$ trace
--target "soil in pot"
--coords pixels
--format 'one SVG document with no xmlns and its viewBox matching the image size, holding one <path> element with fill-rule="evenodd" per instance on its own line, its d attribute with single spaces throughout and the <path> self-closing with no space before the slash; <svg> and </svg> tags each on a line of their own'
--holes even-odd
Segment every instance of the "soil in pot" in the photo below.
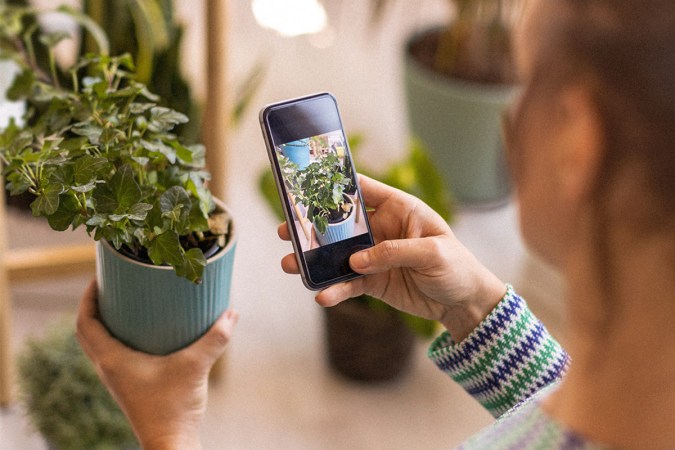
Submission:
<svg viewBox="0 0 675 450">
<path fill-rule="evenodd" d="M 200 248 L 207 259 L 215 255 L 224 248 L 218 244 L 218 236 L 214 235 L 210 232 L 205 232 L 203 241 L 198 241 L 192 236 L 181 236 L 180 241 L 184 249 L 196 248 Z M 134 260 L 147 264 L 152 264 L 146 248 L 140 247 L 137 249 L 133 249 L 123 244 L 122 246 L 118 251 L 124 255 Z"/>
<path fill-rule="evenodd" d="M 452 78 L 470 82 L 491 85 L 508 85 L 515 82 L 515 71 L 513 64 L 509 40 L 494 42 L 495 48 L 485 45 L 476 45 L 481 34 L 475 31 L 470 35 L 466 34 L 454 52 L 455 60 L 451 65 L 442 60 L 440 54 L 447 57 L 450 52 L 439 48 L 442 44 L 442 39 L 455 30 L 444 28 L 433 28 L 421 33 L 409 42 L 407 51 L 417 62 L 429 70 L 447 78 Z"/>
<path fill-rule="evenodd" d="M 325 309 L 326 332 L 329 362 L 332 368 L 349 379 L 366 382 L 376 382 L 396 379 L 405 371 L 409 364 L 414 342 L 414 335 L 394 310 L 375 310 L 353 299 L 350 299 L 336 306 Z"/>
</svg>

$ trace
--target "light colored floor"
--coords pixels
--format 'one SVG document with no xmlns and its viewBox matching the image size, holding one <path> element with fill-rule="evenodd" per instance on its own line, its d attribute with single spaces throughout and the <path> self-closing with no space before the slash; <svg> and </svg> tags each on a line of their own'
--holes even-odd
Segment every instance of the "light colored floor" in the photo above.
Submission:
<svg viewBox="0 0 675 450">
<path fill-rule="evenodd" d="M 241 320 L 228 352 L 224 380 L 211 388 L 209 406 L 202 433 L 205 448 L 273 448 L 436 449 L 452 447 L 492 421 L 489 415 L 424 357 L 427 342 L 419 342 L 411 370 L 397 382 L 375 386 L 366 386 L 346 381 L 328 370 L 324 352 L 322 312 L 298 278 L 282 273 L 278 260 L 291 250 L 290 244 L 277 240 L 275 221 L 256 192 L 258 174 L 269 166 L 255 113 L 265 103 L 322 90 L 332 91 L 340 102 L 347 132 L 363 132 L 367 139 L 360 158 L 376 167 L 401 155 L 407 135 L 401 87 L 400 47 L 408 30 L 431 21 L 437 11 L 430 1 L 413 14 L 402 14 L 401 7 L 377 30 L 368 29 L 364 1 L 327 2 L 335 24 L 335 45 L 321 51 L 304 38 L 282 40 L 271 32 L 256 27 L 246 2 L 232 2 L 230 67 L 234 79 L 241 77 L 261 57 L 268 63 L 268 75 L 252 110 L 232 137 L 227 201 L 235 212 L 240 235 L 232 293 L 233 305 L 241 314 Z M 512 284 L 531 301 L 533 308 L 555 332 L 564 319 L 558 305 L 563 285 L 556 275 L 528 254 L 518 236 L 515 205 L 511 203 L 493 210 L 462 209 L 452 227 L 460 239 L 498 276 Z M 13 285 L 13 346 L 18 350 L 26 336 L 43 333 L 48 324 L 64 316 L 71 319 L 89 275 L 34 284 Z M 46 449 L 40 437 L 29 428 L 19 407 L 14 406 L 0 413 L 0 447 L 10 449 Z M 80 234 L 52 232 L 28 218 L 12 213 L 9 224 L 11 246 L 39 245 L 86 238 Z M 185 18 L 199 28 L 197 13 L 202 2 L 180 2 Z M 188 47 L 188 67 L 201 66 L 200 52 Z"/>
</svg>

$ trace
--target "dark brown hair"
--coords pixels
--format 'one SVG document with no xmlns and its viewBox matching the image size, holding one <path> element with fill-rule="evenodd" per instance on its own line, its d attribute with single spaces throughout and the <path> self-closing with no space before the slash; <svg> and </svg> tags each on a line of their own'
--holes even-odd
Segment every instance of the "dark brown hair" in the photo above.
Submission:
<svg viewBox="0 0 675 450">
<path fill-rule="evenodd" d="M 551 27 L 543 33 L 541 45 L 536 46 L 534 75 L 541 86 L 538 91 L 576 81 L 587 85 L 598 112 L 604 134 L 604 154 L 594 193 L 595 215 L 595 270 L 604 292 L 605 314 L 597 329 L 607 337 L 616 325 L 617 310 L 623 306 L 616 303 L 617 285 L 614 252 L 622 251 L 608 242 L 612 227 L 616 225 L 617 211 L 613 211 L 608 201 L 623 169 L 630 168 L 641 189 L 621 201 L 619 215 L 635 234 L 654 231 L 672 234 L 675 229 L 675 0 L 541 0 L 546 2 L 547 24 Z"/>
<path fill-rule="evenodd" d="M 590 86 L 605 132 L 605 156 L 598 191 L 598 196 L 613 180 L 617 169 L 627 163 L 636 164 L 644 171 L 645 186 L 658 205 L 658 214 L 672 224 L 675 213 L 675 0 L 544 0 L 550 3 L 550 27 L 536 56 L 538 71 L 545 72 L 548 79 L 562 78 L 570 80 L 580 77 L 590 81 Z"/>
</svg>

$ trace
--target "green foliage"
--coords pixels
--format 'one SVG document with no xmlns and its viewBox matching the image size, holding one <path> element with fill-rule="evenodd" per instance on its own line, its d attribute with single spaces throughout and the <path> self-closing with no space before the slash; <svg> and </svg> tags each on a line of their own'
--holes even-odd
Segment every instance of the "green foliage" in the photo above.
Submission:
<svg viewBox="0 0 675 450">
<path fill-rule="evenodd" d="M 208 219 L 215 206 L 210 193 L 203 185 L 209 176 L 204 170 L 204 148 L 199 145 L 185 146 L 173 132 L 175 126 L 189 122 L 184 114 L 157 104 L 160 99 L 135 79 L 135 68 L 130 55 L 111 57 L 104 54 L 89 54 L 61 73 L 54 66 L 49 76 L 41 70 L 28 50 L 35 45 L 34 35 L 39 35 L 44 50 L 53 60 L 53 45 L 63 36 L 40 32 L 38 27 L 23 28 L 22 23 L 35 23 L 35 14 L 31 9 L 0 6 L 0 57 L 12 59 L 18 64 L 20 71 L 8 93 L 10 99 L 26 101 L 26 112 L 20 124 L 14 120 L 0 134 L 0 158 L 11 195 L 29 192 L 36 197 L 31 206 L 34 215 L 45 217 L 52 228 L 59 231 L 82 226 L 96 239 L 107 239 L 118 249 L 125 245 L 133 254 L 142 255 L 146 250 L 155 264 L 169 263 L 180 274 L 195 282 L 200 280 L 205 262 L 199 249 L 183 248 L 181 238 L 189 235 L 198 236 L 209 230 Z M 62 87 L 61 78 L 70 79 L 72 87 Z"/>
<path fill-rule="evenodd" d="M 44 338 L 28 340 L 18 357 L 18 377 L 20 400 L 32 424 L 52 445 L 61 450 L 82 450 L 86 449 L 101 450 L 139 447 L 132 430 L 124 415 L 100 381 L 92 365 L 82 351 L 71 326 L 60 326 L 50 330 Z"/>
<path fill-rule="evenodd" d="M 424 338 L 431 338 L 436 333 L 437 325 L 435 321 L 425 319 L 406 313 L 396 310 L 382 301 L 369 295 L 362 295 L 353 299 L 374 311 L 395 311 L 407 326 L 416 334 Z"/>
<path fill-rule="evenodd" d="M 160 105 L 189 115 L 192 120 L 177 125 L 174 131 L 186 143 L 198 143 L 201 127 L 202 108 L 194 101 L 189 84 L 185 80 L 180 69 L 180 50 L 184 29 L 174 18 L 174 8 L 172 0 L 83 0 L 83 11 L 110 36 L 110 54 L 131 54 L 136 62 L 136 80 L 147 85 L 149 89 L 161 98 Z M 97 45 L 90 35 L 86 35 L 81 44 L 80 56 L 96 51 Z"/>
<path fill-rule="evenodd" d="M 289 192 L 293 194 L 297 200 L 307 207 L 307 217 L 316 227 L 319 233 L 323 234 L 327 231 L 330 215 L 340 215 L 345 216 L 349 213 L 351 204 L 346 201 L 344 193 L 351 180 L 345 174 L 337 154 L 329 154 L 319 158 L 303 169 L 298 170 L 296 165 L 282 156 L 278 156 L 282 165 L 282 174 L 289 187 Z"/>
<path fill-rule="evenodd" d="M 416 139 L 412 139 L 409 144 L 407 156 L 402 160 L 391 165 L 381 174 L 373 173 L 361 167 L 363 173 L 384 183 L 413 195 L 426 203 L 440 215 L 447 223 L 453 219 L 453 199 L 443 177 L 429 156 L 422 143 Z M 355 141 L 354 149 L 358 148 L 360 141 Z"/>
</svg>

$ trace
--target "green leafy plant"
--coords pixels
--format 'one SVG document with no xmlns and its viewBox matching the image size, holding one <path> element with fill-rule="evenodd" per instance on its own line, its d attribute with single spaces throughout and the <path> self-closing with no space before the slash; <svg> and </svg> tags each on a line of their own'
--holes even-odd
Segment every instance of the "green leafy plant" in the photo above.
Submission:
<svg viewBox="0 0 675 450">
<path fill-rule="evenodd" d="M 136 80 L 144 84 L 161 98 L 160 105 L 185 113 L 191 118 L 190 122 L 178 124 L 173 131 L 186 143 L 195 143 L 199 141 L 202 109 L 193 97 L 190 86 L 182 75 L 180 68 L 180 51 L 184 28 L 175 18 L 173 0 L 83 0 L 82 5 L 83 12 L 102 28 L 109 38 L 110 54 L 116 55 L 128 53 L 132 55 L 136 65 Z M 97 51 L 98 47 L 95 39 L 87 34 L 81 42 L 79 55 L 83 56 Z"/>
<path fill-rule="evenodd" d="M 295 166 L 295 164 L 289 161 L 282 163 L 284 176 L 290 187 L 290 191 L 301 203 L 307 207 L 307 217 L 316 227 L 319 232 L 323 234 L 326 232 L 329 222 L 333 223 L 345 218 L 351 210 L 352 204 L 347 201 L 344 195 L 346 189 L 350 182 L 337 155 L 333 153 L 320 157 L 305 168 L 300 170 L 295 167 L 288 168 L 289 164 Z"/>
<path fill-rule="evenodd" d="M 27 191 L 36 197 L 30 205 L 34 215 L 45 217 L 53 229 L 59 231 L 83 226 L 95 240 L 106 239 L 117 248 L 138 259 L 148 259 L 157 265 L 170 264 L 177 274 L 195 282 L 200 281 L 206 261 L 203 251 L 217 244 L 225 246 L 228 232 L 227 227 L 211 228 L 209 222 L 228 223 L 222 212 L 214 213 L 215 204 L 205 185 L 208 175 L 204 170 L 204 148 L 199 145 L 186 146 L 172 131 L 175 126 L 188 122 L 187 116 L 157 103 L 160 99 L 135 79 L 135 69 L 131 56 L 107 56 L 105 34 L 92 23 L 88 23 L 100 45 L 101 52 L 81 58 L 71 67 L 61 70 L 54 61 L 54 46 L 68 36 L 61 33 L 43 33 L 38 26 L 24 27 L 26 23 L 36 23 L 36 12 L 28 8 L 19 8 L 0 5 L 0 58 L 14 60 L 20 71 L 8 93 L 9 98 L 26 102 L 26 112 L 21 121 L 13 121 L 0 133 L 0 157 L 10 194 L 17 195 Z M 36 41 L 40 50 L 49 54 L 50 70 L 46 74 L 36 63 Z"/>
<path fill-rule="evenodd" d="M 83 352 L 76 338 L 72 325 L 59 325 L 49 330 L 44 338 L 28 340 L 18 355 L 18 371 L 19 399 L 32 424 L 50 444 L 61 450 L 140 448 L 124 415 L 100 381 L 92 365 Z"/>
</svg>

